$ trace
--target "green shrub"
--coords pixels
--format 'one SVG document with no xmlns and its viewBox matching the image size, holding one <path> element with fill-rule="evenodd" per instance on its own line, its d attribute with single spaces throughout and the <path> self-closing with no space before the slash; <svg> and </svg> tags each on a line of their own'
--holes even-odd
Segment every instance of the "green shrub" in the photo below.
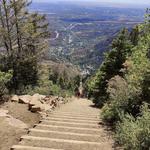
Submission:
<svg viewBox="0 0 150 150">
<path fill-rule="evenodd" d="M 124 149 L 129 150 L 149 150 L 150 146 L 150 109 L 149 109 L 147 104 L 144 104 L 141 109 L 141 113 L 136 119 L 132 116 L 128 114 L 123 118 L 121 123 L 118 123 L 116 131 L 116 139 L 119 144 L 123 145 Z"/>
<path fill-rule="evenodd" d="M 0 70 L 0 96 L 4 96 L 2 95 L 6 94 L 7 90 L 7 83 L 11 80 L 12 76 L 12 72 L 10 70 L 8 73 L 2 72 Z"/>
<path fill-rule="evenodd" d="M 102 116 L 103 120 L 107 121 L 112 123 L 118 121 L 122 118 L 122 114 L 123 115 L 125 110 L 127 110 L 129 101 L 128 102 L 129 94 L 128 87 L 127 83 L 123 78 L 119 76 L 115 76 L 115 77 L 110 80 L 109 79 L 107 92 L 109 95 L 109 99 L 107 103 L 106 103 L 102 109 Z"/>
<path fill-rule="evenodd" d="M 61 88 L 57 85 L 52 83 L 52 81 L 48 80 L 43 81 L 45 82 L 39 81 L 39 84 L 38 85 L 33 87 L 31 86 L 27 86 L 23 93 L 21 94 L 28 94 L 33 95 L 31 94 L 38 93 L 44 95 L 59 95 L 61 92 Z"/>
</svg>

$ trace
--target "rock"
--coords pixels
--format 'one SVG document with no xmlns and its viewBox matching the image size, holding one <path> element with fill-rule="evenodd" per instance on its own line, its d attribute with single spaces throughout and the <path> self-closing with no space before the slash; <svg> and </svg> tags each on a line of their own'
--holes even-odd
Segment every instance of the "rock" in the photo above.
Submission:
<svg viewBox="0 0 150 150">
<path fill-rule="evenodd" d="M 43 104 L 47 103 L 43 100 L 41 100 L 39 101 Z"/>
<path fill-rule="evenodd" d="M 64 98 L 63 97 L 59 97 L 59 101 L 64 101 Z"/>
<path fill-rule="evenodd" d="M 59 96 L 55 96 L 54 98 L 55 100 L 59 100 Z"/>
<path fill-rule="evenodd" d="M 43 99 L 43 96 L 37 93 L 33 95 L 32 98 L 38 100 L 39 101 Z"/>
<path fill-rule="evenodd" d="M 64 101 L 60 100 L 62 101 L 59 101 L 59 104 L 64 104 Z"/>
<path fill-rule="evenodd" d="M 51 99 L 52 101 L 57 100 L 60 98 L 58 96 L 55 96 L 51 97 Z"/>
<path fill-rule="evenodd" d="M 47 104 L 44 104 L 40 106 L 42 111 L 50 111 L 52 108 L 53 107 Z"/>
<path fill-rule="evenodd" d="M 63 97 L 59 97 L 59 104 L 64 104 L 65 101 Z"/>
<path fill-rule="evenodd" d="M 0 109 L 0 117 L 9 117 L 8 113 L 9 111 L 8 110 Z"/>
<path fill-rule="evenodd" d="M 39 94 L 34 94 L 36 95 L 33 95 L 29 103 L 29 110 L 33 108 L 31 107 L 37 105 L 35 106 L 39 105 L 38 106 L 42 104 L 40 100 Z M 44 104 L 44 101 L 43 102 Z"/>
<path fill-rule="evenodd" d="M 35 112 L 33 113 L 37 112 L 42 111 L 41 106 L 39 105 L 35 105 L 31 107 L 31 112 Z"/>
<path fill-rule="evenodd" d="M 46 112 L 38 112 L 40 115 L 42 119 L 43 117 L 43 119 L 49 116 L 48 115 Z"/>
<path fill-rule="evenodd" d="M 33 100 L 29 102 L 29 111 L 32 107 L 33 106 L 38 106 L 43 104 L 39 101 Z"/>
<path fill-rule="evenodd" d="M 44 102 L 44 98 L 46 98 L 46 96 L 45 95 L 41 95 L 37 93 L 38 94 L 34 94 L 32 97 L 32 101 L 40 101 L 42 104 L 46 103 Z"/>
<path fill-rule="evenodd" d="M 19 97 L 17 95 L 13 95 L 11 98 L 11 101 L 14 102 L 19 102 Z"/>
<path fill-rule="evenodd" d="M 29 103 L 29 110 L 31 110 L 31 112 L 39 112 L 44 111 L 42 112 L 51 111 L 51 109 L 56 107 L 60 105 L 60 103 L 63 103 L 63 97 L 60 97 L 60 98 L 57 96 L 47 96 L 41 95 L 37 93 L 38 94 L 34 94 L 31 99 Z"/>
<path fill-rule="evenodd" d="M 53 108 L 49 105 L 47 104 L 37 104 L 33 106 L 31 106 L 31 110 L 30 108 L 31 112 L 39 112 L 43 111 L 44 112 L 49 111 Z"/>
<path fill-rule="evenodd" d="M 51 104 L 53 107 L 57 107 L 58 105 L 58 101 L 57 100 L 53 100 L 51 103 Z"/>
<path fill-rule="evenodd" d="M 40 95 L 41 100 L 43 100 L 47 97 L 45 95 Z"/>
<path fill-rule="evenodd" d="M 32 96 L 28 95 L 22 95 L 24 96 L 19 96 L 19 103 L 28 104 L 29 104 L 30 100 L 31 102 Z"/>
<path fill-rule="evenodd" d="M 8 123 L 10 125 L 14 127 L 25 129 L 29 128 L 28 127 L 25 123 L 15 118 L 14 118 L 10 115 L 8 115 L 9 110 L 8 112 L 8 110 L 0 109 L 0 117 L 4 117 L 4 118 Z"/>
<path fill-rule="evenodd" d="M 6 118 L 6 120 L 9 124 L 10 125 L 14 127 L 20 128 L 23 129 L 27 129 L 28 127 L 25 123 L 20 120 L 16 119 L 17 118 L 9 117 L 11 118 Z"/>
<path fill-rule="evenodd" d="M 43 100 L 46 102 L 50 101 L 50 97 L 45 97 Z"/>
</svg>

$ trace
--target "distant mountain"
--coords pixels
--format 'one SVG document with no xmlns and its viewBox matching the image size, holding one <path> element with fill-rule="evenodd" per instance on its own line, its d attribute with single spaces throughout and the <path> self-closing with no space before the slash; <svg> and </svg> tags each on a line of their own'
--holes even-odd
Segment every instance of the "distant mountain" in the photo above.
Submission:
<svg viewBox="0 0 150 150">
<path fill-rule="evenodd" d="M 144 17 L 145 10 L 137 8 L 132 9 L 130 8 L 122 8 L 106 7 L 92 6 L 74 5 L 70 3 L 65 3 L 59 2 L 61 3 L 33 3 L 30 8 L 31 11 L 37 11 L 46 14 L 50 24 L 51 37 L 50 42 L 50 46 L 49 50 L 47 54 L 47 59 L 60 60 L 64 62 L 71 62 L 72 64 L 79 65 L 84 71 L 88 70 L 89 71 L 93 71 L 99 66 L 103 59 L 103 52 L 109 50 L 110 44 L 112 40 L 117 34 L 120 30 L 120 29 L 125 27 L 130 30 L 134 25 L 138 24 L 143 21 Z"/>
<path fill-rule="evenodd" d="M 143 1 L 137 0 L 139 1 L 131 0 L 122 1 L 116 0 L 33 0 L 33 2 L 38 3 L 49 3 L 58 4 L 62 3 L 65 4 L 69 4 L 81 6 L 88 6 L 92 7 L 90 6 L 98 7 L 96 6 L 103 7 L 109 7 L 124 8 L 143 8 L 150 7 L 150 5 L 149 0 L 141 0 Z"/>
</svg>

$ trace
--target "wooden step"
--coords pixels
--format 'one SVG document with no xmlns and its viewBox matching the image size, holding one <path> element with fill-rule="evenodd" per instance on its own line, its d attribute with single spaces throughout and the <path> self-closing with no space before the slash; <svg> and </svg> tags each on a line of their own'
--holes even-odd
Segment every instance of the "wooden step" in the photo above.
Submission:
<svg viewBox="0 0 150 150">
<path fill-rule="evenodd" d="M 28 136 L 25 136 L 21 137 L 22 141 L 21 144 L 24 145 L 38 146 L 52 148 L 50 147 L 54 147 L 56 149 L 74 150 L 101 150 L 101 149 L 103 150 L 109 150 L 108 145 L 107 148 L 107 149 L 104 147 L 109 143 L 100 143 L 96 142 L 80 141 L 72 140 L 60 139 L 50 138 L 40 137 Z"/>
</svg>

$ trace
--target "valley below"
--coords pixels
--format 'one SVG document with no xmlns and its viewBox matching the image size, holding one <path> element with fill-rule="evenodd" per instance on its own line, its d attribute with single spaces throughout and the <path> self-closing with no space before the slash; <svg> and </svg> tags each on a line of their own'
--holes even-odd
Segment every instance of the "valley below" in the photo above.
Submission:
<svg viewBox="0 0 150 150">
<path fill-rule="evenodd" d="M 97 69 L 103 60 L 104 56 L 104 52 L 109 51 L 111 47 L 111 42 L 117 35 L 122 28 L 126 28 L 130 31 L 133 26 L 142 22 L 144 18 L 145 9 L 136 8 L 133 9 L 129 8 L 122 8 L 94 6 L 86 6 L 74 5 L 70 3 L 63 3 L 62 1 L 61 5 L 58 3 L 33 3 L 30 7 L 30 11 L 38 11 L 39 13 L 46 14 L 49 22 L 49 26 L 51 33 L 51 37 L 49 41 L 50 45 L 48 52 L 46 54 L 46 59 L 49 60 L 64 62 L 69 62 L 76 66 L 80 67 L 82 71 L 82 74 L 89 74 Z"/>
</svg>

